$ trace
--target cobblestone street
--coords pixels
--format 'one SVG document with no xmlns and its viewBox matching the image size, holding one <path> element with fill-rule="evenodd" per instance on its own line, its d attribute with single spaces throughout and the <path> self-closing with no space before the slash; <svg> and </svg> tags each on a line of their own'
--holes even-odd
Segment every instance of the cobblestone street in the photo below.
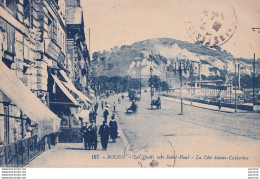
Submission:
<svg viewBox="0 0 260 179">
<path fill-rule="evenodd" d="M 242 167 L 250 164 L 259 165 L 260 153 L 254 153 L 258 150 L 260 142 L 259 125 L 259 113 L 254 113 L 242 111 L 234 114 L 203 109 L 187 105 L 184 106 L 184 115 L 179 115 L 180 107 L 180 103 L 173 101 L 166 97 L 162 97 L 162 110 L 151 110 L 149 104 L 149 97 L 148 93 L 144 93 L 140 102 L 137 102 L 139 108 L 137 114 L 126 114 L 125 109 L 130 106 L 131 102 L 126 97 L 121 104 L 116 104 L 117 119 L 122 131 L 119 130 L 120 139 L 119 137 L 116 143 L 109 143 L 108 151 L 101 151 L 101 146 L 99 141 L 98 150 L 87 151 L 83 148 L 83 144 L 79 143 L 74 144 L 70 143 L 62 144 L 60 143 L 53 149 L 43 153 L 29 164 L 28 167 L 92 167 L 104 166 L 117 167 L 151 167 L 153 161 L 158 162 L 155 166 L 164 167 L 188 167 L 193 166 L 228 167 L 237 166 Z M 115 95 L 106 99 L 102 99 L 110 104 L 111 110 L 114 100 L 116 103 L 119 96 Z M 101 106 L 99 106 L 97 125 L 100 126 L 103 119 L 102 116 Z M 93 159 L 98 155 L 100 159 Z"/>
</svg>

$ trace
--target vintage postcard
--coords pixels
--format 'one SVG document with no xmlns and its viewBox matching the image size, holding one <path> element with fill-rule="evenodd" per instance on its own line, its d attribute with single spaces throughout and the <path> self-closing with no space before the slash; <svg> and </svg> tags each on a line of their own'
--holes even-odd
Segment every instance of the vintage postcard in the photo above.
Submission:
<svg viewBox="0 0 260 179">
<path fill-rule="evenodd" d="M 116 0 L 0 0 L 0 167 L 51 168 L 73 168 L 114 167 L 119 168 L 220 167 L 260 167 L 260 0 L 254 0 Z"/>
</svg>

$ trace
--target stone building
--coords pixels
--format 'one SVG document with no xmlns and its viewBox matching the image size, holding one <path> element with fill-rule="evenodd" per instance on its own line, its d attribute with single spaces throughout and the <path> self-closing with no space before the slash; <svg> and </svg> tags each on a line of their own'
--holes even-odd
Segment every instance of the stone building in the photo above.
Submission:
<svg viewBox="0 0 260 179">
<path fill-rule="evenodd" d="M 84 93 L 88 92 L 87 77 L 88 76 L 89 56 L 85 40 L 83 13 L 82 9 L 75 9 L 75 13 L 82 14 L 81 22 L 78 33 L 72 34 L 67 33 L 71 27 L 65 23 L 71 24 L 76 23 L 66 19 L 66 15 L 70 15 L 66 10 L 66 4 L 65 0 L 0 0 L 0 105 L 0 165 L 7 162 L 1 159 L 2 153 L 1 148 L 33 136 L 37 136 L 39 140 L 49 135 L 56 134 L 60 129 L 60 123 L 64 116 L 69 117 L 73 116 L 82 110 L 90 107 L 91 101 Z"/>
<path fill-rule="evenodd" d="M 14 0 L 2 0 L 0 4 L 1 11 L 0 18 L 0 27 L 1 31 L 0 35 L 1 51 L 1 68 L 2 72 L 1 79 L 1 100 L 0 113 L 2 114 L 1 119 L 1 135 L 0 139 L 2 144 L 8 144 L 31 136 L 33 133 L 29 130 L 24 128 L 32 128 L 27 124 L 37 123 L 38 127 L 35 133 L 47 134 L 50 132 L 58 132 L 51 129 L 48 131 L 42 129 L 48 127 L 52 128 L 51 122 L 47 125 L 47 120 L 54 120 L 52 119 L 46 119 L 46 122 L 37 120 L 37 114 L 35 112 L 34 106 L 30 106 L 31 111 L 27 105 L 32 105 L 40 100 L 46 105 L 42 105 L 42 111 L 46 111 L 46 117 L 48 112 L 53 118 L 58 119 L 46 106 L 48 103 L 48 98 L 47 85 L 48 75 L 47 66 L 51 63 L 50 59 L 46 57 L 45 48 L 47 39 L 50 33 L 44 30 L 43 26 L 48 27 L 43 23 L 44 15 L 40 11 L 47 13 L 52 9 L 54 5 L 46 1 L 22 0 L 18 1 Z M 20 98 L 14 94 L 18 92 L 21 92 Z M 17 86 L 12 88 L 12 82 L 17 84 Z M 9 79 L 10 82 L 4 83 L 5 79 Z M 24 84 L 20 84 L 17 79 L 21 80 Z M 39 98 L 32 100 L 34 95 Z M 29 96 L 22 95 L 27 92 Z M 29 118 L 30 122 L 25 119 Z M 11 75 L 15 73 L 15 77 Z M 24 103 L 25 100 L 29 103 Z"/>
<path fill-rule="evenodd" d="M 89 93 L 89 79 L 87 78 L 89 75 L 89 69 L 90 59 L 89 52 L 87 48 L 86 41 L 84 26 L 83 9 L 81 6 L 81 4 L 80 0 L 66 0 L 66 19 L 67 41 L 67 50 L 68 66 L 69 76 L 72 81 L 76 86 L 80 90 L 85 93 Z"/>
</svg>

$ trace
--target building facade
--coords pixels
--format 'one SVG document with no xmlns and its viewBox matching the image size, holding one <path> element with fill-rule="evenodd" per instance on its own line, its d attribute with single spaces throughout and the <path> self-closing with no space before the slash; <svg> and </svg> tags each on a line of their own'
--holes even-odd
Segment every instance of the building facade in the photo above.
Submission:
<svg viewBox="0 0 260 179">
<path fill-rule="evenodd" d="M 85 41 L 83 14 L 82 7 L 80 12 L 82 15 L 81 24 L 77 25 L 79 32 L 74 34 L 68 34 L 68 32 L 76 32 L 71 30 L 70 22 L 67 18 L 68 13 L 66 9 L 68 7 L 65 0 L 0 0 L 0 105 L 0 165 L 8 162 L 7 158 L 3 159 L 2 148 L 9 145 L 33 136 L 38 136 L 38 140 L 48 135 L 60 132 L 60 125 L 64 115 L 70 118 L 83 109 L 89 108 L 91 103 L 88 97 L 84 96 L 88 91 L 87 79 L 88 73 L 89 59 L 88 50 Z M 71 2 L 79 2 L 76 0 Z M 80 11 L 76 8 L 75 11 Z M 71 77 L 66 79 L 67 76 Z"/>
<path fill-rule="evenodd" d="M 84 28 L 83 7 L 82 9 L 80 0 L 66 0 L 66 20 L 67 40 L 66 42 L 67 46 L 67 50 L 68 66 L 69 76 L 72 81 L 76 86 L 79 89 L 83 92 L 87 94 L 89 94 L 89 72 L 90 58 L 86 43 L 86 37 Z"/>
</svg>

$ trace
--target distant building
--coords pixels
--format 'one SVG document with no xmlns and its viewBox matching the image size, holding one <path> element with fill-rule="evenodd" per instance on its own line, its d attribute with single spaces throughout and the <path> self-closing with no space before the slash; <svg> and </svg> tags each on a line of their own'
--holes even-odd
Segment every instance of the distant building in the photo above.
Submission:
<svg viewBox="0 0 260 179">
<path fill-rule="evenodd" d="M 211 100 L 219 100 L 221 99 L 224 103 L 224 101 L 229 103 L 234 101 L 235 95 L 235 87 L 231 84 L 226 84 L 222 81 L 224 80 L 206 80 L 202 81 L 196 81 L 188 83 L 186 83 L 186 85 L 187 93 L 191 95 L 191 97 L 195 97 L 195 96 L 199 98 Z M 241 90 L 237 89 L 236 94 L 237 92 L 237 100 L 243 101 L 244 95 L 244 94 Z"/>
</svg>

